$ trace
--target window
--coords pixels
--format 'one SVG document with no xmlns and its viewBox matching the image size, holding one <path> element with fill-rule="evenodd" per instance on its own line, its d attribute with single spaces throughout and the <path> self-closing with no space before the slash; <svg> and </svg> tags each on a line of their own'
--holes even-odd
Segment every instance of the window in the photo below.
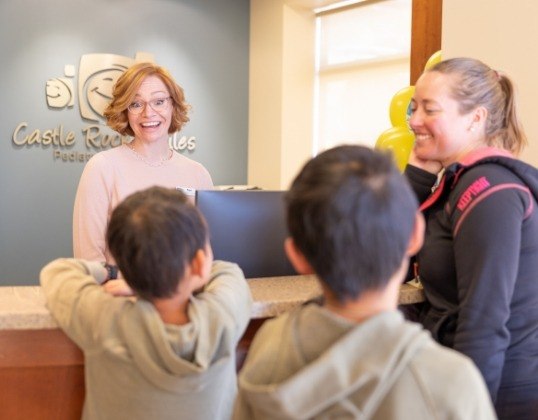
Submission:
<svg viewBox="0 0 538 420">
<path fill-rule="evenodd" d="M 314 137 L 314 154 L 339 144 L 350 143 L 373 146 L 381 133 L 391 127 L 389 112 L 390 101 L 397 91 L 408 86 L 410 77 L 411 14 L 412 7 L 411 0 L 378 0 L 359 3 L 351 6 L 317 12 L 316 23 L 317 37 L 315 118 Z"/>
</svg>

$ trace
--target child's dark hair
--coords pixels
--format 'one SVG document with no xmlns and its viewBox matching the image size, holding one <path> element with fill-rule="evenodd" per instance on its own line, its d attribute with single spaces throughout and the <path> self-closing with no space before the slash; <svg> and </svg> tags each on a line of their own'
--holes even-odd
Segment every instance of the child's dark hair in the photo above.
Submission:
<svg viewBox="0 0 538 420">
<path fill-rule="evenodd" d="M 403 262 L 411 236 L 418 206 L 416 197 L 405 179 L 397 170 L 390 155 L 361 146 L 347 145 L 325 151 L 307 163 L 295 179 L 286 197 L 288 229 L 297 247 L 303 254 L 316 273 L 340 302 L 356 298 L 364 291 L 384 287 Z"/>
<path fill-rule="evenodd" d="M 107 231 L 107 245 L 126 281 L 136 294 L 146 299 L 170 297 L 175 293 L 179 282 L 184 275 L 187 264 L 193 259 L 197 251 L 205 248 L 208 236 L 206 224 L 199 212 L 188 200 L 182 192 L 160 187 L 153 187 L 132 194 L 117 206 L 112 214 Z"/>
</svg>

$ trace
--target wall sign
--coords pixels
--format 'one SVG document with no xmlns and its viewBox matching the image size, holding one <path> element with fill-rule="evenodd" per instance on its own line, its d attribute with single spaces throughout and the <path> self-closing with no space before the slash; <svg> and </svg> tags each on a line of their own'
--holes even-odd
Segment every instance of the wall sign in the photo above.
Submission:
<svg viewBox="0 0 538 420">
<path fill-rule="evenodd" d="M 27 121 L 19 123 L 13 131 L 12 142 L 19 147 L 33 147 L 52 150 L 52 157 L 54 161 L 63 162 L 86 162 L 98 151 L 117 146 L 130 140 L 129 136 L 122 136 L 106 127 L 104 115 L 104 111 L 112 97 L 113 87 L 120 75 L 130 66 L 139 62 L 154 62 L 153 54 L 137 52 L 134 59 L 128 57 L 112 54 L 86 54 L 81 57 L 79 65 L 77 85 L 79 89 L 75 89 L 76 70 L 74 65 L 65 65 L 64 70 L 65 75 L 47 80 L 45 88 L 46 105 L 51 110 L 72 109 L 77 101 L 81 119 L 87 124 L 82 127 L 78 137 L 75 132 L 66 130 L 62 123 L 55 127 L 43 128 L 35 128 Z M 169 138 L 170 148 L 180 151 L 186 150 L 191 151 L 195 149 L 196 145 L 194 136 L 185 136 L 179 137 L 177 132 Z M 80 143 L 84 145 L 86 151 L 78 151 L 72 150 L 75 145 Z"/>
</svg>

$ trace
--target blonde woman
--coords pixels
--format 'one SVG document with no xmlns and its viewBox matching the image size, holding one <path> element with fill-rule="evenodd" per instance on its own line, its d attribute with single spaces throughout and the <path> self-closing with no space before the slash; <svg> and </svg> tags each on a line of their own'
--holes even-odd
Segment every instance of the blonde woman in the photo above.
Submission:
<svg viewBox="0 0 538 420">
<path fill-rule="evenodd" d="M 538 419 L 538 170 L 515 158 L 527 141 L 516 112 L 513 84 L 507 76 L 474 59 L 456 58 L 440 62 L 419 78 L 411 105 L 412 113 L 409 123 L 416 136 L 415 153 L 405 171 L 419 197 L 427 224 L 424 246 L 417 256 L 417 272 L 423 284 L 427 301 L 418 318 L 438 341 L 467 355 L 474 361 L 484 377 L 500 419 Z M 444 171 L 438 186 L 434 186 L 442 167 Z"/>
</svg>

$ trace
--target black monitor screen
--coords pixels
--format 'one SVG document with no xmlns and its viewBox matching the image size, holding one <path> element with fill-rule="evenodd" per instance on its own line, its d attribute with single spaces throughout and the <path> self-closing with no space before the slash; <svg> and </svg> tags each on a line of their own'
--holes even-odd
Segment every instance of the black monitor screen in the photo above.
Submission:
<svg viewBox="0 0 538 420">
<path fill-rule="evenodd" d="M 248 190 L 239 191 L 235 190 L 220 191 L 216 190 L 198 190 L 196 194 L 196 204 L 208 223 L 211 243 L 215 259 L 236 262 L 242 269 L 246 278 L 281 276 L 297 274 L 287 259 L 284 249 L 284 241 L 287 236 L 284 202 L 284 191 Z"/>
</svg>

